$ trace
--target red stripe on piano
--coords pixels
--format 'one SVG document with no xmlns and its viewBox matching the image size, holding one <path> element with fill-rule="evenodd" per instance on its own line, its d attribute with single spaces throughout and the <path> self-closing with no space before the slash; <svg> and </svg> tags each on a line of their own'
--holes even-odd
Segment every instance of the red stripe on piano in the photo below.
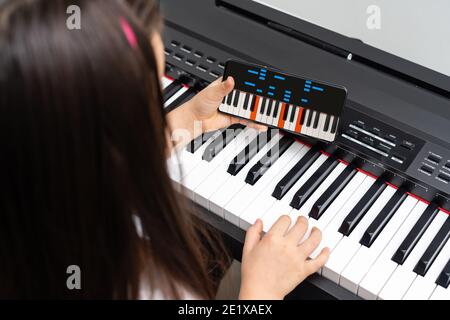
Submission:
<svg viewBox="0 0 450 320">
<path fill-rule="evenodd" d="M 440 210 L 449 215 L 450 215 L 450 211 L 445 209 L 441 207 L 439 207 L 439 211 Z"/>
<path fill-rule="evenodd" d="M 321 153 L 329 157 L 332 156 L 330 154 L 322 150 L 320 150 Z"/>
<path fill-rule="evenodd" d="M 295 128 L 295 132 L 300 133 L 301 131 L 302 126 L 301 123 L 302 113 L 303 115 L 304 109 L 301 107 L 299 107 L 298 120 Z"/>
<path fill-rule="evenodd" d="M 350 165 L 349 164 L 347 161 L 340 159 L 337 160 L 346 165 Z"/>
<path fill-rule="evenodd" d="M 283 114 L 284 116 L 286 105 L 286 103 L 282 103 L 281 109 L 280 116 L 278 123 L 278 127 L 282 129 L 283 129 L 284 125 Z"/>
<path fill-rule="evenodd" d="M 171 81 L 174 81 L 174 78 L 170 77 L 166 75 L 164 75 L 165 78 Z"/>
<path fill-rule="evenodd" d="M 418 200 L 427 204 L 430 204 L 430 202 L 416 195 L 409 192 L 407 192 L 408 195 Z"/>
<path fill-rule="evenodd" d="M 258 108 L 258 106 L 260 98 L 259 96 L 256 96 L 254 104 L 253 111 L 250 116 L 250 119 L 254 121 L 256 119 Z"/>
<path fill-rule="evenodd" d="M 362 169 L 358 168 L 356 169 L 361 172 L 362 173 L 363 173 L 368 176 L 373 177 L 371 178 L 377 179 L 378 177 Z"/>
<path fill-rule="evenodd" d="M 397 189 L 399 188 L 391 183 L 387 182 L 385 183 L 395 189 Z"/>
</svg>

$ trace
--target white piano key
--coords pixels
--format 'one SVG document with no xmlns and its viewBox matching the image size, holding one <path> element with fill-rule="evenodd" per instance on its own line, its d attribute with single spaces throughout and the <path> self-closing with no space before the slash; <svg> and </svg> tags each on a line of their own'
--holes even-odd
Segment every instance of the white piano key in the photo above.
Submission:
<svg viewBox="0 0 450 320">
<path fill-rule="evenodd" d="M 253 94 L 249 94 L 249 98 L 248 103 L 247 110 L 245 110 L 244 114 L 244 118 L 249 119 L 250 119 L 251 115 L 251 107 L 254 96 Z"/>
<path fill-rule="evenodd" d="M 241 229 L 247 230 L 258 218 L 262 218 L 264 214 L 275 202 L 276 198 L 272 197 L 272 193 L 279 181 L 281 177 L 284 177 L 288 172 L 295 164 L 300 159 L 307 153 L 308 147 L 298 142 L 293 142 L 300 144 L 300 149 L 298 153 L 293 157 L 290 163 L 280 170 L 276 177 L 265 187 L 245 210 L 243 214 L 239 218 L 239 225 Z"/>
<path fill-rule="evenodd" d="M 281 137 L 281 134 L 276 134 L 249 162 L 244 168 L 242 168 L 236 176 L 231 176 L 227 183 L 223 185 L 209 198 L 209 209 L 216 214 L 224 218 L 224 208 L 231 200 L 237 194 L 243 189 L 246 184 L 245 179 L 250 168 L 251 168 L 278 142 Z"/>
<path fill-rule="evenodd" d="M 275 102 L 273 106 L 274 109 L 276 104 L 277 106 L 278 104 L 278 108 L 277 113 L 273 120 L 272 125 L 274 126 L 278 126 L 279 119 L 281 115 L 281 103 L 277 102 Z"/>
<path fill-rule="evenodd" d="M 258 122 L 261 122 L 262 120 L 262 116 L 261 111 L 260 113 L 262 106 L 264 100 L 264 102 L 266 101 L 262 98 L 260 98 L 258 102 L 258 104 L 256 116 L 255 120 Z"/>
<path fill-rule="evenodd" d="M 282 215 L 290 215 L 294 222 L 296 218 L 289 213 L 294 209 L 289 205 L 294 195 L 302 185 L 306 182 L 322 163 L 326 160 L 326 156 L 323 155 L 324 158 L 320 157 L 311 165 L 291 188 L 284 196 L 281 200 L 275 200 L 270 208 L 266 211 L 262 217 L 264 231 L 267 232 L 271 227 L 276 220 Z M 306 146 L 302 150 L 302 157 L 311 149 Z M 299 157 L 293 161 L 294 165 L 302 158 Z M 284 176 L 280 176 L 278 180 L 275 185 L 281 180 Z"/>
<path fill-rule="evenodd" d="M 245 112 L 244 107 L 245 97 L 246 99 L 247 93 L 245 92 L 241 92 L 240 95 L 238 103 L 238 109 L 237 114 L 239 117 L 243 117 Z"/>
<path fill-rule="evenodd" d="M 179 90 L 174 94 L 164 103 L 164 107 L 168 107 L 169 106 L 177 99 L 182 95 L 189 89 L 188 87 L 183 85 L 180 90 Z"/>
<path fill-rule="evenodd" d="M 276 178 L 279 171 L 290 162 L 291 159 L 298 153 L 302 146 L 298 143 L 293 143 L 277 160 L 254 185 L 246 184 L 239 194 L 238 194 L 224 207 L 224 216 L 226 220 L 238 226 L 239 226 L 239 218 L 245 211 L 248 206 L 257 196 L 272 180 Z"/>
<path fill-rule="evenodd" d="M 201 205 L 206 208 L 208 208 L 209 199 L 222 185 L 228 181 L 231 176 L 227 171 L 230 163 L 238 153 L 242 151 L 243 147 L 249 144 L 258 134 L 257 130 L 249 128 L 245 133 L 242 141 L 238 141 L 235 145 L 236 145 L 235 152 L 231 153 L 229 157 L 223 160 L 211 174 L 195 189 L 194 194 L 194 198 L 195 202 Z"/>
<path fill-rule="evenodd" d="M 437 285 L 435 282 L 450 258 L 450 241 L 447 242 L 427 272 L 424 277 L 417 275 L 414 281 L 403 298 L 403 299 L 408 300 L 424 300 L 429 299 L 435 289 Z"/>
<path fill-rule="evenodd" d="M 309 134 L 310 135 L 314 137 L 318 137 L 319 135 L 319 124 L 316 129 L 315 127 L 314 129 L 314 125 L 316 121 L 316 119 L 320 118 L 320 113 L 316 111 L 314 111 L 312 120 L 311 122 L 311 126 Z"/>
<path fill-rule="evenodd" d="M 297 106 L 295 109 L 295 113 L 294 120 L 291 124 L 290 130 L 294 132 L 295 132 L 295 128 L 297 123 L 299 119 L 298 120 L 299 115 L 300 107 Z"/>
<path fill-rule="evenodd" d="M 367 272 L 360 283 L 358 289 L 358 295 L 365 299 L 376 300 L 381 290 L 392 274 L 397 266 L 397 265 L 392 259 L 393 255 L 427 207 L 426 203 L 419 201 L 416 205 L 385 248 Z"/>
<path fill-rule="evenodd" d="M 243 93 L 243 92 L 237 90 L 236 89 L 233 98 L 233 100 L 231 110 L 232 110 L 231 113 L 236 116 L 240 115 L 239 114 L 239 101 L 241 100 Z M 237 97 L 239 97 L 237 101 L 237 107 L 234 106 L 234 103 L 236 95 L 240 95 Z"/>
<path fill-rule="evenodd" d="M 304 121 L 304 122 L 302 126 L 301 133 L 307 135 L 309 131 L 309 126 L 307 126 L 310 110 L 308 109 L 304 109 L 305 114 Z"/>
<path fill-rule="evenodd" d="M 320 113 L 319 117 L 318 132 L 319 136 L 317 137 L 320 139 L 326 139 L 326 132 L 324 129 L 326 119 L 327 115 L 327 114 L 324 113 Z"/>
<path fill-rule="evenodd" d="M 163 90 L 171 84 L 174 80 L 165 76 L 163 76 L 161 82 L 162 88 Z"/>
<path fill-rule="evenodd" d="M 448 288 L 446 289 L 440 286 L 437 286 L 434 291 L 430 298 L 430 300 L 450 300 L 450 288 Z"/>
<path fill-rule="evenodd" d="M 346 204 L 356 192 L 360 189 L 367 177 L 368 176 L 361 172 L 357 172 L 347 185 L 325 211 L 322 215 L 319 220 L 309 219 L 311 226 L 314 226 L 318 228 L 322 231 L 322 241 L 318 248 L 312 253 L 311 257 L 314 258 L 318 255 L 323 248 L 328 246 L 325 242 L 325 231 L 328 226 L 332 223 L 334 219 L 342 217 L 342 218 L 346 217 L 342 215 L 346 213 L 343 210 Z"/>
<path fill-rule="evenodd" d="M 364 233 L 370 224 L 385 206 L 396 191 L 393 187 L 388 186 L 381 194 L 354 229 L 348 237 L 343 237 L 336 246 L 332 253 L 332 254 L 323 269 L 324 274 L 329 278 L 333 278 L 335 282 L 339 283 L 341 273 L 354 255 L 361 246 L 359 242 Z"/>
<path fill-rule="evenodd" d="M 340 285 L 356 294 L 358 289 L 358 285 L 366 273 L 370 268 L 382 251 L 383 249 L 387 247 L 389 243 L 416 205 L 418 201 L 414 197 L 408 196 L 407 198 L 396 212 L 392 218 L 369 249 L 364 246 L 360 246 L 357 252 L 341 274 Z"/>
<path fill-rule="evenodd" d="M 445 221 L 447 217 L 446 213 L 439 212 L 416 245 L 403 265 L 398 266 L 380 293 L 377 299 L 390 300 L 398 300 L 402 298 L 416 277 L 416 274 L 413 269 L 438 231 Z"/>
<path fill-rule="evenodd" d="M 249 128 L 246 128 L 239 133 L 222 151 L 213 158 L 210 162 L 203 160 L 197 165 L 195 169 L 188 173 L 182 183 L 187 195 L 193 199 L 194 195 L 193 190 L 199 186 L 213 171 L 222 161 L 227 160 L 239 151 L 241 147 L 235 147 L 240 145 L 241 141 L 245 139 L 247 132 Z"/>
<path fill-rule="evenodd" d="M 292 105 L 288 104 L 286 104 L 286 111 L 287 113 L 285 122 L 284 120 L 283 129 L 288 130 L 290 129 L 290 124 L 289 120 L 290 120 L 291 113 L 293 110 Z"/>
</svg>

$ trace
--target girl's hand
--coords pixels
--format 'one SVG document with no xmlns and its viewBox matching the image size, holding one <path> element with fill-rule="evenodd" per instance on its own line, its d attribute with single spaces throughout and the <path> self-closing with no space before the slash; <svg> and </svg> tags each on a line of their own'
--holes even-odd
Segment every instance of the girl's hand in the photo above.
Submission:
<svg viewBox="0 0 450 320">
<path fill-rule="evenodd" d="M 326 263 L 329 255 L 329 249 L 325 247 L 315 259 L 308 260 L 309 255 L 314 251 L 321 241 L 321 233 L 318 228 L 313 228 L 309 237 L 299 245 L 308 228 L 307 218 L 299 217 L 295 224 L 289 229 L 291 222 L 290 216 L 282 216 L 275 223 L 269 231 L 260 239 L 263 228 L 262 221 L 258 220 L 247 232 L 243 250 L 242 265 L 242 277 L 240 299 L 282 299 L 307 277 L 316 272 Z"/>
<path fill-rule="evenodd" d="M 224 82 L 221 77 L 200 92 L 188 103 L 188 107 L 192 113 L 194 121 L 201 121 L 202 125 L 202 131 L 205 132 L 227 127 L 232 124 L 239 123 L 258 129 L 263 130 L 267 127 L 249 122 L 245 120 L 236 118 L 218 111 L 219 106 L 222 102 L 224 97 L 228 95 L 234 88 L 235 83 L 233 77 L 229 77 Z"/>
</svg>

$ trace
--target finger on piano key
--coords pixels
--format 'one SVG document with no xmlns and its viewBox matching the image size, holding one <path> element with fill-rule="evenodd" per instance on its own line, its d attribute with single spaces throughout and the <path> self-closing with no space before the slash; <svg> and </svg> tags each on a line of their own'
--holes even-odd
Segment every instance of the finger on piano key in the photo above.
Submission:
<svg viewBox="0 0 450 320">
<path fill-rule="evenodd" d="M 337 166 L 338 160 L 332 156 L 328 157 L 324 155 L 326 161 L 324 162 L 295 194 L 291 202 L 291 206 L 296 209 L 300 209 L 301 206 L 307 201 L 310 196 L 316 189 L 325 179 L 330 172 Z M 305 214 L 308 215 L 309 211 Z"/>
<path fill-rule="evenodd" d="M 208 208 L 208 203 L 209 199 L 222 185 L 228 181 L 231 176 L 227 171 L 229 161 L 241 147 L 241 145 L 246 145 L 255 139 L 257 135 L 257 130 L 250 128 L 245 132 L 241 140 L 236 139 L 235 147 L 230 146 L 235 152 L 230 152 L 228 156 L 223 159 L 209 176 L 194 190 L 194 198 L 195 202 L 201 205 L 206 208 Z"/>
<path fill-rule="evenodd" d="M 328 207 L 337 197 L 340 193 L 347 185 L 357 172 L 355 165 L 349 164 L 334 182 L 330 186 L 319 198 L 313 206 L 309 215 L 313 219 L 318 220 Z"/>
<path fill-rule="evenodd" d="M 407 197 L 406 190 L 402 188 L 398 188 L 394 195 L 375 219 L 367 229 L 361 239 L 360 243 L 369 248 L 372 244 L 400 206 Z"/>
<path fill-rule="evenodd" d="M 292 165 L 287 165 L 279 171 L 276 177 L 269 183 L 267 185 L 258 195 L 252 202 L 245 210 L 243 214 L 240 216 L 240 220 L 239 224 L 240 228 L 246 230 L 259 218 L 261 219 L 266 211 L 274 204 L 276 200 L 271 194 L 274 188 L 278 181 L 278 177 L 284 175 L 288 172 Z M 305 147 L 306 146 L 298 142 L 294 142 L 295 144 L 299 144 L 300 148 L 296 155 L 291 159 L 295 159 L 303 156 L 306 151 L 302 152 Z"/>
<path fill-rule="evenodd" d="M 394 216 L 371 247 L 369 248 L 359 245 L 358 250 L 345 268 L 341 273 L 340 281 L 340 285 L 356 294 L 357 292 L 358 286 L 363 277 L 384 249 L 387 247 L 397 231 L 415 207 L 418 201 L 414 197 L 409 196 L 397 211 Z M 355 241 L 359 244 L 358 239 Z"/>
<path fill-rule="evenodd" d="M 439 211 L 439 206 L 434 203 L 430 203 L 426 209 L 413 227 L 405 238 L 392 258 L 393 261 L 399 264 L 403 264 L 406 259 L 409 255 L 414 247 L 422 236 L 425 231 L 431 223 L 436 216 Z"/>
<path fill-rule="evenodd" d="M 439 213 L 427 229 L 403 265 L 398 265 L 397 267 L 379 294 L 378 299 L 389 300 L 398 300 L 402 298 L 414 280 L 417 275 L 413 270 L 413 269 L 425 251 L 428 245 L 444 223 L 447 217 L 446 213 L 440 212 Z"/>
<path fill-rule="evenodd" d="M 333 240 L 335 237 L 327 237 L 327 233 L 324 231 L 329 228 L 330 235 L 337 232 L 338 225 L 347 214 L 352 206 L 354 201 L 357 201 L 364 191 L 367 186 L 367 190 L 373 182 L 368 178 L 374 179 L 361 172 L 358 172 L 324 213 L 318 221 L 317 227 L 323 232 L 322 242 L 319 247 L 312 253 L 311 257 L 315 258 L 324 247 L 334 248 Z M 326 240 L 330 238 L 330 241 Z"/>
<path fill-rule="evenodd" d="M 426 276 L 417 276 L 411 286 L 408 290 L 403 299 L 408 300 L 424 300 L 429 299 L 435 289 L 437 285 L 436 280 L 450 258 L 450 242 L 447 242 L 425 275 Z"/>
<path fill-rule="evenodd" d="M 387 186 L 383 177 L 379 177 L 363 197 L 344 220 L 338 231 L 342 233 L 344 236 L 348 236 L 354 228 L 372 206 L 377 199 L 379 198 L 380 194 L 384 191 Z"/>
<path fill-rule="evenodd" d="M 419 201 L 405 220 L 397 230 L 393 238 L 389 241 L 388 245 L 384 248 L 379 256 L 374 263 L 370 265 L 369 269 L 363 277 L 358 286 L 358 295 L 363 298 L 369 300 L 376 300 L 380 292 L 397 267 L 397 265 L 391 258 L 395 251 L 422 214 L 428 205 L 421 201 Z M 362 246 L 366 252 L 369 248 Z"/>
<path fill-rule="evenodd" d="M 320 155 L 320 153 L 317 146 L 313 146 L 307 153 L 304 157 L 302 157 L 292 169 L 283 177 L 275 188 L 273 192 L 272 196 L 279 200 L 285 195 L 311 165 Z"/>
<path fill-rule="evenodd" d="M 260 179 L 252 185 L 252 184 L 247 183 L 241 191 L 241 192 L 231 199 L 224 209 L 224 216 L 226 220 L 238 226 L 239 226 L 239 220 L 241 215 L 244 214 L 245 210 L 250 204 L 267 185 L 269 183 L 276 178 L 279 171 L 286 166 L 295 155 L 300 150 L 301 146 L 299 143 L 295 143 L 289 144 L 289 148 L 278 157 L 278 156 L 272 159 L 274 161 L 270 167 Z M 274 152 L 272 151 L 280 148 L 276 145 L 268 152 Z M 266 154 L 257 164 L 264 160 L 262 159 L 268 159 Z M 287 138 L 285 136 L 281 139 Z M 247 174 L 246 181 L 248 176 Z"/>
<path fill-rule="evenodd" d="M 444 224 L 434 238 L 428 247 L 423 255 L 419 260 L 417 264 L 414 268 L 414 272 L 415 272 L 421 276 L 426 276 L 427 272 L 447 242 L 450 236 L 450 215 Z"/>
<path fill-rule="evenodd" d="M 239 171 L 237 175 L 230 177 L 229 183 L 225 184 L 220 188 L 210 197 L 209 202 L 209 207 L 211 211 L 225 219 L 224 209 L 235 196 L 243 189 L 246 184 L 245 182 L 245 178 L 248 172 L 248 169 L 254 166 L 272 147 L 276 145 L 281 137 L 280 133 L 276 133 L 264 147 L 246 164 L 244 168 Z"/>
<path fill-rule="evenodd" d="M 317 188 L 307 201 L 302 205 L 300 209 L 294 209 L 290 212 L 294 220 L 301 215 L 307 218 L 312 222 L 309 227 L 308 231 L 305 235 L 305 238 L 309 236 L 312 226 L 317 226 L 314 225 L 315 219 L 310 219 L 308 215 L 312 207 L 317 200 L 324 192 L 335 180 L 341 172 L 345 169 L 345 165 L 339 162 L 339 163 L 320 185 Z"/>
<path fill-rule="evenodd" d="M 376 217 L 385 206 L 395 193 L 395 189 L 391 187 L 387 187 L 380 195 L 369 209 L 366 215 L 362 218 L 348 237 L 343 237 L 338 243 L 334 249 L 332 255 L 323 269 L 324 274 L 330 279 L 337 283 L 339 283 L 341 273 L 350 261 L 361 245 L 359 241 L 364 232 L 369 225 Z"/>
</svg>

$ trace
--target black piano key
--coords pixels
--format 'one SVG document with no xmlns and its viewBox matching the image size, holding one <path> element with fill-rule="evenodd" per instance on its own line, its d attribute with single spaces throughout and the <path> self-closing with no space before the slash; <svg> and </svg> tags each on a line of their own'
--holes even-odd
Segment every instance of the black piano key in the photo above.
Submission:
<svg viewBox="0 0 450 320">
<path fill-rule="evenodd" d="M 255 107 L 255 102 L 256 96 L 254 95 L 253 94 L 251 99 L 250 106 L 250 111 L 253 112 Z"/>
<path fill-rule="evenodd" d="M 263 98 L 260 109 L 259 108 L 259 112 L 262 116 L 263 115 L 265 110 L 266 106 L 267 103 L 271 103 L 271 101 L 267 98 Z"/>
<path fill-rule="evenodd" d="M 315 117 L 314 123 L 313 126 L 314 129 L 317 129 L 319 122 L 320 117 L 320 113 L 318 112 L 316 112 Z"/>
<path fill-rule="evenodd" d="M 246 146 L 231 162 L 228 168 L 227 172 L 233 175 L 237 175 L 243 167 L 245 167 L 252 158 L 270 141 L 272 137 L 271 130 L 267 130 L 266 132 L 262 132 Z"/>
<path fill-rule="evenodd" d="M 439 206 L 434 203 L 430 203 L 426 209 L 422 214 L 406 237 L 393 256 L 392 260 L 398 264 L 402 265 L 406 260 L 409 255 L 428 227 L 432 222 L 435 217 L 439 211 Z"/>
<path fill-rule="evenodd" d="M 447 242 L 450 236 L 450 216 L 449 216 L 436 235 L 428 247 L 425 252 L 416 265 L 413 271 L 422 276 L 424 276 L 439 254 Z"/>
<path fill-rule="evenodd" d="M 331 115 L 329 114 L 327 114 L 324 126 L 324 130 L 322 131 L 327 132 L 328 132 L 331 118 Z"/>
<path fill-rule="evenodd" d="M 338 124 L 338 122 L 339 118 L 335 116 L 334 116 L 331 129 L 330 131 L 332 134 L 336 133 L 337 128 Z"/>
<path fill-rule="evenodd" d="M 241 94 L 240 91 L 236 91 L 234 96 L 233 105 L 234 107 L 238 107 L 238 103 L 240 95 Z"/>
<path fill-rule="evenodd" d="M 290 105 L 286 105 L 285 110 L 284 108 L 284 112 L 282 116 L 282 117 L 285 122 L 289 113 L 291 105 L 290 107 Z"/>
<path fill-rule="evenodd" d="M 266 114 L 267 116 L 271 116 L 272 107 L 273 105 L 273 101 L 270 101 L 270 103 L 268 103 L 267 108 Z"/>
<path fill-rule="evenodd" d="M 264 174 L 278 159 L 279 157 L 283 155 L 286 150 L 294 143 L 294 139 L 287 136 L 283 136 L 278 143 L 269 150 L 268 153 L 251 168 L 248 173 L 245 180 L 248 184 L 254 185 Z"/>
<path fill-rule="evenodd" d="M 355 175 L 357 172 L 355 165 L 349 164 L 341 173 L 336 179 L 319 198 L 313 206 L 309 215 L 311 217 L 317 220 L 319 219 L 329 206 L 338 196 L 345 187 Z"/>
<path fill-rule="evenodd" d="M 274 108 L 273 117 L 275 118 L 277 117 L 280 106 L 280 103 L 276 102 L 274 104 Z"/>
<path fill-rule="evenodd" d="M 196 93 L 193 89 L 189 89 L 179 97 L 169 105 L 165 108 L 166 113 L 168 113 L 175 109 L 179 106 L 183 104 L 193 98 L 196 94 Z"/>
<path fill-rule="evenodd" d="M 280 181 L 276 186 L 272 194 L 272 196 L 279 200 L 283 198 L 284 196 L 298 180 L 307 170 L 311 165 L 320 155 L 319 149 L 315 146 L 310 149 Z"/>
<path fill-rule="evenodd" d="M 232 91 L 227 97 L 226 104 L 228 105 L 232 105 L 233 99 L 233 92 L 235 91 Z"/>
<path fill-rule="evenodd" d="M 163 101 L 164 103 L 169 99 L 177 92 L 182 88 L 182 83 L 176 80 L 175 81 L 165 88 L 163 92 Z"/>
<path fill-rule="evenodd" d="M 221 134 L 209 144 L 206 148 L 202 157 L 202 159 L 209 162 L 225 148 L 242 130 L 244 130 L 245 126 L 241 124 L 234 124 L 223 130 L 222 130 Z"/>
<path fill-rule="evenodd" d="M 191 153 L 195 153 L 200 147 L 212 137 L 215 135 L 216 135 L 220 134 L 220 130 L 218 130 L 214 131 L 206 132 L 200 135 L 189 143 L 186 148 L 187 151 Z"/>
<path fill-rule="evenodd" d="M 442 271 L 438 277 L 437 281 L 436 279 L 436 284 L 441 286 L 445 288 L 448 288 L 450 283 L 450 258 L 449 260 Z"/>
<path fill-rule="evenodd" d="M 305 122 L 306 113 L 307 109 L 304 109 L 301 116 L 300 123 L 302 126 Z"/>
<path fill-rule="evenodd" d="M 311 110 L 309 110 L 308 118 L 307 119 L 306 126 L 309 127 L 311 126 L 312 120 L 313 111 Z"/>
<path fill-rule="evenodd" d="M 356 226 L 365 215 L 369 209 L 375 202 L 384 190 L 385 190 L 386 186 L 385 180 L 383 178 L 379 177 L 373 185 L 369 189 L 360 200 L 357 204 L 346 217 L 343 221 L 338 231 L 345 236 L 349 236 L 350 234 Z"/>
<path fill-rule="evenodd" d="M 407 196 L 406 190 L 402 188 L 399 188 L 377 216 L 365 232 L 363 236 L 360 241 L 360 244 L 369 248 L 381 232 L 397 210 L 401 205 Z"/>
<path fill-rule="evenodd" d="M 295 116 L 297 109 L 294 105 L 292 105 L 292 109 L 290 117 L 290 120 L 288 120 L 292 123 L 294 122 L 295 118 Z"/>
<path fill-rule="evenodd" d="M 248 92 L 245 97 L 244 102 L 243 109 L 246 110 L 247 110 L 249 105 L 250 95 Z"/>
<path fill-rule="evenodd" d="M 305 203 L 318 187 L 338 164 L 338 160 L 332 156 L 330 156 L 314 173 L 305 183 L 295 194 L 290 204 L 291 207 L 298 209 Z"/>
</svg>

